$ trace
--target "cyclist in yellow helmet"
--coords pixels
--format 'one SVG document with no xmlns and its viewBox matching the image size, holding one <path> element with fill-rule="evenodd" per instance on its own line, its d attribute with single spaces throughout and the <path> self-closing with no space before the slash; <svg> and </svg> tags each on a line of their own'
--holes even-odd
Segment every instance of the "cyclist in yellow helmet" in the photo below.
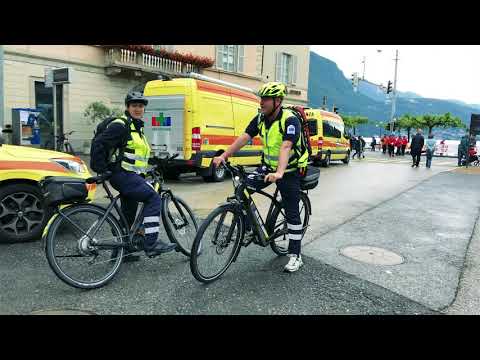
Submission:
<svg viewBox="0 0 480 360">
<path fill-rule="evenodd" d="M 300 173 L 299 168 L 306 165 L 306 159 L 300 157 L 295 149 L 299 147 L 301 139 L 301 122 L 290 110 L 281 108 L 282 103 L 287 91 L 286 86 L 279 82 L 270 82 L 263 85 L 258 92 L 260 99 L 260 113 L 252 119 L 244 134 L 240 135 L 224 153 L 213 159 L 214 166 L 218 166 L 238 151 L 256 136 L 260 135 L 263 143 L 262 166 L 255 171 L 267 174 L 264 182 L 249 179 L 249 186 L 261 190 L 275 181 L 280 191 L 285 210 L 287 220 L 289 239 L 288 255 L 290 258 L 285 267 L 285 271 L 290 272 L 297 271 L 303 264 L 301 256 L 301 243 L 303 231 L 299 212 L 300 190 Z"/>
</svg>

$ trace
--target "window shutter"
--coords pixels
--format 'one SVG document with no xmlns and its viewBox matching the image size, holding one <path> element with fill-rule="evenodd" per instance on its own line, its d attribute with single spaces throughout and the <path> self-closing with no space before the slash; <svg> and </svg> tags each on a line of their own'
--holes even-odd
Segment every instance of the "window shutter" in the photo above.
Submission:
<svg viewBox="0 0 480 360">
<path fill-rule="evenodd" d="M 275 52 L 275 81 L 280 81 L 280 76 L 281 76 L 280 72 L 281 68 L 281 57 L 282 53 L 280 52 Z"/>
<path fill-rule="evenodd" d="M 243 73 L 244 69 L 244 45 L 238 45 L 237 48 L 238 57 L 237 58 L 237 71 Z"/>
<path fill-rule="evenodd" d="M 216 67 L 220 69 L 222 68 L 223 54 L 222 50 L 223 46 L 224 45 L 216 45 L 216 52 L 217 56 L 216 63 Z"/>
<path fill-rule="evenodd" d="M 291 67 L 292 65 L 291 74 L 291 84 L 297 84 L 297 56 L 293 55 L 292 56 L 292 60 Z"/>
</svg>

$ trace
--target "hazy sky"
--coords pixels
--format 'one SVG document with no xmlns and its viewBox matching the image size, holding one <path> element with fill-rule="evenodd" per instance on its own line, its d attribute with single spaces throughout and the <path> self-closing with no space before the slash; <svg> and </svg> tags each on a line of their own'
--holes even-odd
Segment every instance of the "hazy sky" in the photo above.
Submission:
<svg viewBox="0 0 480 360">
<path fill-rule="evenodd" d="M 459 100 L 472 104 L 480 104 L 480 45 L 400 45 L 396 46 L 388 45 L 312 45 L 310 50 L 335 62 L 349 80 L 353 72 L 358 72 L 361 78 L 363 71 L 362 57 L 366 56 L 365 79 L 374 83 L 386 85 L 390 79 L 393 83 L 395 50 L 399 49 L 399 54 L 397 82 L 397 90 L 414 92 L 424 97 Z"/>
</svg>

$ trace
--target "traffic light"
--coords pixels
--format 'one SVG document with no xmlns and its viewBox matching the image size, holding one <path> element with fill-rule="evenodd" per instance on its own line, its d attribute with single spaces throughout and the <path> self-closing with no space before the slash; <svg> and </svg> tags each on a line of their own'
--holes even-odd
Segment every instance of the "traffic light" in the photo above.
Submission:
<svg viewBox="0 0 480 360">
<path fill-rule="evenodd" d="M 391 91 L 392 93 L 392 82 L 390 81 L 388 81 L 386 93 L 389 94 Z"/>
</svg>

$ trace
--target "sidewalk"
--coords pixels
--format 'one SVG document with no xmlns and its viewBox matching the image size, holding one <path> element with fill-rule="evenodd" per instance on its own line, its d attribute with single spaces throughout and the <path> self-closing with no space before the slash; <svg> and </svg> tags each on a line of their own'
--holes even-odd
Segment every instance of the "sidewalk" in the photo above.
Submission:
<svg viewBox="0 0 480 360">
<path fill-rule="evenodd" d="M 348 222 L 316 239 L 304 247 L 303 254 L 320 260 L 341 270 L 386 288 L 435 310 L 443 310 L 449 307 L 455 299 L 460 278 L 464 268 L 466 254 L 480 209 L 480 192 L 478 173 L 474 175 L 456 170 L 438 174 L 394 198 L 382 203 Z M 341 254 L 342 249 L 351 246 L 371 246 L 388 250 L 402 257 L 403 263 L 396 265 L 374 265 L 352 259 Z M 471 292 L 466 297 L 471 298 L 476 295 Z M 477 262 L 476 275 L 480 272 Z"/>
</svg>

